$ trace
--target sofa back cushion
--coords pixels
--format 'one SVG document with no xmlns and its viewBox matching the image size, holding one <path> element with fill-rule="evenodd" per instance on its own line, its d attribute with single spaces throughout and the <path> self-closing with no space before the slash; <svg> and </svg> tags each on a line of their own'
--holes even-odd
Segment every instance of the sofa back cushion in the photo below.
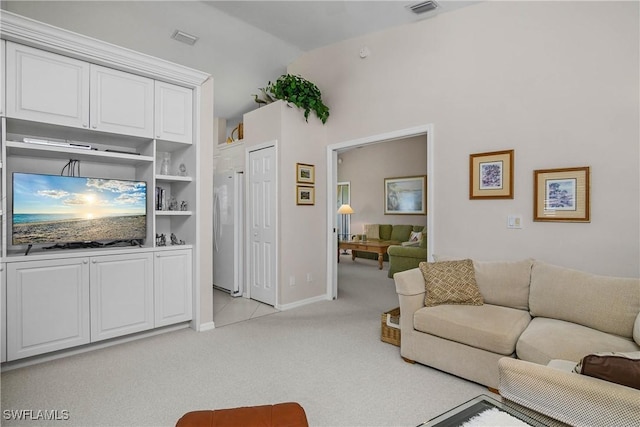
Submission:
<svg viewBox="0 0 640 427">
<path fill-rule="evenodd" d="M 634 322 L 640 310 L 640 279 L 601 276 L 535 261 L 532 268 L 529 304 L 531 315 L 535 317 L 546 317 L 575 323 L 604 332 L 630 338 L 633 334 Z"/>
<path fill-rule="evenodd" d="M 413 225 L 394 225 L 390 235 L 390 240 L 402 242 L 408 241 L 411 233 L 413 230 Z"/>
<path fill-rule="evenodd" d="M 381 224 L 379 227 L 379 236 L 380 240 L 390 240 L 391 238 L 392 230 L 393 226 L 389 224 Z"/>
<path fill-rule="evenodd" d="M 483 296 L 485 303 L 525 310 L 529 310 L 529 294 L 531 270 L 533 263 L 532 259 L 511 262 L 507 261 L 489 262 L 473 261 L 476 280 L 480 292 Z"/>
</svg>

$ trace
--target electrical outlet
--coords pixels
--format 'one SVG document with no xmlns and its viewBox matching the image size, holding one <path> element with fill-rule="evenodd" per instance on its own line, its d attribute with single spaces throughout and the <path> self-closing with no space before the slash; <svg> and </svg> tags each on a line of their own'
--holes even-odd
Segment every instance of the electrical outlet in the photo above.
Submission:
<svg viewBox="0 0 640 427">
<path fill-rule="evenodd" d="M 307 273 L 306 278 L 308 283 L 309 283 L 313 281 L 313 278 L 311 273 Z"/>
<path fill-rule="evenodd" d="M 289 285 L 291 286 L 295 286 L 296 282 L 295 280 L 295 276 L 291 275 L 289 278 Z"/>
</svg>

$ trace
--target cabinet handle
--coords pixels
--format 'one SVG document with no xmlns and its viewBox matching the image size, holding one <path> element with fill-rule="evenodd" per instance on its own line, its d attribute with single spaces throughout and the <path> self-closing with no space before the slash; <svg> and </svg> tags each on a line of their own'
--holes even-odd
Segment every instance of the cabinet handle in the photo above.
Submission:
<svg viewBox="0 0 640 427">
<path fill-rule="evenodd" d="M 93 264 L 97 263 L 97 260 L 93 259 L 95 260 L 92 260 L 92 263 L 95 263 Z"/>
<path fill-rule="evenodd" d="M 97 129 L 97 125 L 93 125 L 92 127 L 93 129 Z"/>
<path fill-rule="evenodd" d="M 83 127 L 86 128 L 89 126 L 85 123 L 83 123 Z"/>
<path fill-rule="evenodd" d="M 89 261 L 85 259 L 84 261 L 83 259 L 83 264 L 87 264 L 88 262 Z"/>
</svg>

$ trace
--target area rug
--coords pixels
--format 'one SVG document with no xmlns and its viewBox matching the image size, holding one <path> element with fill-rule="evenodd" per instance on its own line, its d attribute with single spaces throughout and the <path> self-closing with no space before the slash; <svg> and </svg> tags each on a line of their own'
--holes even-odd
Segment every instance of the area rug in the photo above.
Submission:
<svg viewBox="0 0 640 427">
<path fill-rule="evenodd" d="M 484 411 L 465 422 L 461 427 L 530 427 L 530 425 L 521 420 L 518 419 L 507 413 L 502 411 L 497 408 L 493 408 Z"/>
</svg>

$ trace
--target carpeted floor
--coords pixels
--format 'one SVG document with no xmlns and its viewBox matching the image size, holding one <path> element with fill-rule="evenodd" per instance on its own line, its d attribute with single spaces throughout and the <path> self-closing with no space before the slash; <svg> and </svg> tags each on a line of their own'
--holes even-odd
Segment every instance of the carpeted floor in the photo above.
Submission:
<svg viewBox="0 0 640 427">
<path fill-rule="evenodd" d="M 386 270 L 377 270 L 375 261 L 350 259 L 339 266 L 339 298 L 265 316 L 200 333 L 187 329 L 2 373 L 1 381 L 2 425 L 109 426 L 172 426 L 184 412 L 200 409 L 211 409 L 295 401 L 303 405 L 311 426 L 414 426 L 480 394 L 488 393 L 486 388 L 424 366 L 407 364 L 399 357 L 399 348 L 380 341 L 380 314 L 398 305 L 393 280 L 386 277 Z M 69 420 L 46 422 L 6 420 L 7 410 L 68 410 Z"/>
</svg>

